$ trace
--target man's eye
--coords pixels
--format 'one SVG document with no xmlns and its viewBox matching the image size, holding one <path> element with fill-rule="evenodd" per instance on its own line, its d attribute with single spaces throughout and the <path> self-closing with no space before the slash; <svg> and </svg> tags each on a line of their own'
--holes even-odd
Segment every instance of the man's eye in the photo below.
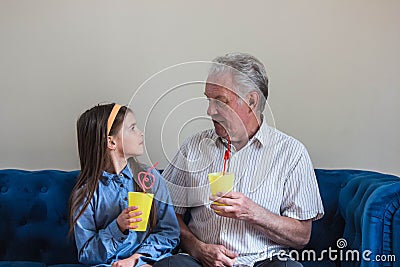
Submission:
<svg viewBox="0 0 400 267">
<path fill-rule="evenodd" d="M 216 107 L 223 109 L 227 109 L 228 107 L 228 103 L 221 101 L 217 101 L 216 105 L 218 106 Z"/>
<path fill-rule="evenodd" d="M 219 100 L 210 98 L 206 98 L 208 102 L 213 102 L 217 105 L 221 107 L 227 106 L 228 104 L 228 102 L 226 102 Z"/>
<path fill-rule="evenodd" d="M 220 101 L 216 100 L 218 101 L 216 101 L 217 105 L 222 107 L 227 105 L 227 103 Z"/>
</svg>

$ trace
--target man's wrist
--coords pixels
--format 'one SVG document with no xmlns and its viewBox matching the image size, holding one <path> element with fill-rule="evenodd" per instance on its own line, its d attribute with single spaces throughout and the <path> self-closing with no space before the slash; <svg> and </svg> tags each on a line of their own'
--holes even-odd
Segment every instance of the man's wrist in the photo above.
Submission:
<svg viewBox="0 0 400 267">
<path fill-rule="evenodd" d="M 192 241 L 190 246 L 187 246 L 187 248 L 189 247 L 190 249 L 186 249 L 188 253 L 188 254 L 197 259 L 200 259 L 205 243 L 197 239 Z"/>
<path fill-rule="evenodd" d="M 262 207 L 256 204 L 254 207 L 249 208 L 248 215 L 246 219 L 247 222 L 254 225 L 260 225 L 260 221 L 261 222 L 265 220 L 267 215 L 266 214 L 267 211 Z"/>
</svg>

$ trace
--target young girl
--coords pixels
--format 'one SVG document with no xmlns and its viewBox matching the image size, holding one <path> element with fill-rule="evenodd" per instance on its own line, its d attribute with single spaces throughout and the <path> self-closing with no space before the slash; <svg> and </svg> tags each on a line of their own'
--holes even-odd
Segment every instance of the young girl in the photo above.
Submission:
<svg viewBox="0 0 400 267">
<path fill-rule="evenodd" d="M 154 176 L 154 185 L 150 191 L 155 195 L 146 232 L 132 231 L 138 226 L 130 224 L 141 220 L 141 211 L 135 206 L 128 207 L 128 192 L 133 191 L 143 192 L 146 188 L 141 188 L 136 180 L 139 172 L 148 172 L 150 168 L 136 162 L 135 157 L 144 153 L 143 133 L 137 126 L 133 113 L 129 108 L 115 104 L 97 105 L 82 114 L 77 122 L 77 134 L 81 171 L 70 197 L 70 221 L 71 233 L 74 232 L 80 262 L 89 265 L 118 267 L 149 266 L 155 262 L 170 255 L 179 242 L 179 227 L 166 186 L 160 174 L 153 168 L 149 174 Z"/>
</svg>

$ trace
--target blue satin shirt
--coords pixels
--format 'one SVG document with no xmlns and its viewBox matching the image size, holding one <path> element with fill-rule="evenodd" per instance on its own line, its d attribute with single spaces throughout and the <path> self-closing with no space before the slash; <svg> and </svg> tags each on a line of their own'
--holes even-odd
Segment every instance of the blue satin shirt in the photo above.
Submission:
<svg viewBox="0 0 400 267">
<path fill-rule="evenodd" d="M 171 199 L 163 178 L 154 168 L 151 172 L 156 179 L 152 190 L 154 194 L 154 199 L 157 209 L 157 224 L 151 233 L 147 236 L 148 232 L 138 232 L 130 230 L 128 234 L 124 234 L 119 230 L 116 219 L 123 209 L 128 208 L 128 192 L 135 191 L 132 178 L 132 172 L 128 165 L 118 174 L 111 174 L 104 171 L 101 179 L 89 205 L 77 222 L 74 227 L 75 239 L 78 251 L 79 262 L 89 265 L 98 266 L 111 266 L 114 261 L 127 258 L 136 253 L 144 254 L 147 257 L 140 257 L 138 263 L 134 266 L 140 266 L 146 263 L 151 264 L 161 259 L 171 255 L 172 250 L 178 245 L 179 241 L 180 230 L 172 204 Z"/>
</svg>

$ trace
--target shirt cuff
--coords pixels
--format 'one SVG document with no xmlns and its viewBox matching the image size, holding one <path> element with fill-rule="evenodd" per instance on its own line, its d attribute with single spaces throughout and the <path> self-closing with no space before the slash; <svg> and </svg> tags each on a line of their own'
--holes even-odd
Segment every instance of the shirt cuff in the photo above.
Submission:
<svg viewBox="0 0 400 267">
<path fill-rule="evenodd" d="M 143 256 L 139 257 L 137 262 L 135 266 L 136 267 L 137 267 L 147 264 L 152 264 L 157 261 L 156 260 L 149 257 L 148 257 Z M 135 253 L 137 253 L 136 251 Z"/>
<path fill-rule="evenodd" d="M 323 217 L 324 213 L 323 211 L 319 211 L 301 212 L 303 213 L 292 211 L 286 211 L 281 215 L 288 217 L 299 220 L 308 220 L 312 219 L 314 221 L 319 219 Z"/>
<path fill-rule="evenodd" d="M 136 253 L 148 255 L 150 255 L 151 256 L 147 258 L 157 258 L 158 254 L 157 256 L 158 253 L 156 249 L 154 249 L 154 246 L 144 245 L 134 252 Z"/>
<path fill-rule="evenodd" d="M 126 235 L 120 231 L 116 221 L 115 219 L 113 222 L 112 221 L 108 227 L 109 230 L 114 239 L 118 242 L 122 242 L 121 243 L 129 236 L 127 235 Z"/>
</svg>

